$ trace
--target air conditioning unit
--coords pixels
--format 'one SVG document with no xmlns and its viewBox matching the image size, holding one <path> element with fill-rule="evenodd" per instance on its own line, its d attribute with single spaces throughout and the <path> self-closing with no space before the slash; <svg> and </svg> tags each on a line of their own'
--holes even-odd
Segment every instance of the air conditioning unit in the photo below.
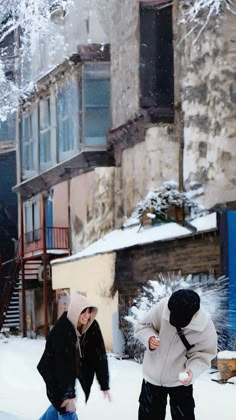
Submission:
<svg viewBox="0 0 236 420">
<path fill-rule="evenodd" d="M 44 280 L 44 267 L 42 264 L 38 269 L 38 278 L 39 282 L 43 282 Z M 51 278 L 51 268 L 50 264 L 47 264 L 46 268 L 47 272 L 47 280 L 50 280 Z"/>
</svg>

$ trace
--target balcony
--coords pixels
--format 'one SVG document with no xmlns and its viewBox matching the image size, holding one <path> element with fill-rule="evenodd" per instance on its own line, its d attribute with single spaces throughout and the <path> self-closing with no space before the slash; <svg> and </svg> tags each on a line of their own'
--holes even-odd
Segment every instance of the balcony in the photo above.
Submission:
<svg viewBox="0 0 236 420">
<path fill-rule="evenodd" d="M 22 253 L 22 247 L 23 249 L 23 255 L 19 255 L 25 259 L 27 258 L 36 257 L 42 255 L 46 251 L 47 254 L 54 254 L 61 255 L 69 253 L 69 229 L 66 227 L 45 227 L 45 233 L 43 228 L 37 229 L 30 232 L 25 233 L 23 237 L 23 248 L 21 242 L 22 238 L 20 238 L 20 253 Z"/>
</svg>

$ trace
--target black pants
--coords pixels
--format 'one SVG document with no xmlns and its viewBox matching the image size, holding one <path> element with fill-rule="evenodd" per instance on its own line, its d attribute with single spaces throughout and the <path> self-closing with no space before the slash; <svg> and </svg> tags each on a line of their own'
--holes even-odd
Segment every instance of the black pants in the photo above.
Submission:
<svg viewBox="0 0 236 420">
<path fill-rule="evenodd" d="M 170 405 L 172 420 L 195 420 L 194 409 L 195 405 L 193 395 L 193 390 L 192 385 L 186 386 L 168 387 L 156 386 L 151 384 L 144 380 L 142 386 L 141 393 L 139 399 L 139 420 L 164 420 L 166 415 L 167 396 L 169 395 L 170 401 Z"/>
</svg>

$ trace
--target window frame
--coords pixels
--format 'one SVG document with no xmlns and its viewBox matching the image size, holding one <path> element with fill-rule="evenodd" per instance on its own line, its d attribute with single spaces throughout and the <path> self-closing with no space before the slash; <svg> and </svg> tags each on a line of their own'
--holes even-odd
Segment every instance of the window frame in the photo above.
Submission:
<svg viewBox="0 0 236 420">
<path fill-rule="evenodd" d="M 29 111 L 21 113 L 20 124 L 20 139 L 21 161 L 21 176 L 24 178 L 28 178 L 32 177 L 36 175 L 38 171 L 38 146 L 37 142 L 38 136 L 38 112 L 37 105 L 34 104 Z M 32 168 L 27 169 L 25 166 L 25 160 L 24 158 L 25 148 L 28 144 L 29 149 L 32 145 Z M 25 132 L 25 123 L 26 119 L 30 119 L 31 132 L 31 136 L 26 141 Z M 34 129 L 35 131 L 35 137 L 34 134 Z M 35 122 L 34 120 L 35 117 Z"/>
<path fill-rule="evenodd" d="M 79 138 L 80 124 L 78 116 L 79 114 L 78 91 L 79 90 L 78 83 L 78 78 L 76 73 L 74 73 L 58 86 L 56 94 L 56 115 L 57 137 L 56 135 L 58 161 L 59 163 L 63 161 L 68 159 L 74 155 L 79 151 Z M 59 106 L 59 98 L 58 98 L 60 91 L 71 85 L 71 82 L 73 86 L 74 108 L 72 105 L 72 110 L 70 103 L 68 111 L 71 114 L 66 117 L 64 117 L 64 121 L 71 119 L 71 123 L 73 127 L 72 131 L 72 136 L 74 136 L 73 143 L 73 148 L 64 151 L 60 150 L 60 140 L 59 127 L 60 123 Z"/>
<path fill-rule="evenodd" d="M 40 218 L 40 198 L 41 197 L 37 196 L 33 198 L 28 200 L 24 203 L 25 215 L 25 234 L 26 242 L 29 243 L 37 241 L 39 241 L 41 237 L 41 232 L 40 227 L 41 229 Z"/>
<path fill-rule="evenodd" d="M 166 118 L 173 120 L 174 112 L 174 57 L 173 34 L 172 3 L 167 0 L 162 0 L 158 1 L 140 1 L 140 105 L 142 109 L 147 109 L 149 114 L 153 113 L 160 122 Z M 151 25 L 147 25 L 147 20 L 155 22 L 155 26 L 152 32 L 148 30 Z M 166 32 L 157 32 L 161 31 L 163 23 L 161 16 L 165 18 L 168 25 L 165 22 Z M 164 85 L 163 82 L 164 73 L 168 74 Z M 146 67 L 150 67 L 152 62 L 155 62 L 151 69 Z M 149 19 L 147 14 L 145 19 L 145 12 L 149 13 Z M 151 77 L 153 73 L 154 78 Z M 143 13 L 143 22 L 142 20 Z"/>
<path fill-rule="evenodd" d="M 57 141 L 56 128 L 56 116 L 55 97 L 53 92 L 49 92 L 46 96 L 41 99 L 38 104 L 38 142 L 39 158 L 38 156 L 39 164 L 39 174 L 51 168 L 57 164 L 57 160 L 56 145 Z M 49 132 L 50 154 L 50 158 L 46 161 L 41 161 L 41 150 L 42 144 L 41 137 Z M 41 122 L 40 120 L 41 116 L 41 112 L 40 108 L 44 102 L 48 101 L 49 105 L 48 114 L 48 125 L 41 128 Z"/>
<path fill-rule="evenodd" d="M 80 128 L 81 126 L 80 135 L 81 133 L 80 139 L 82 150 L 89 150 L 93 149 L 97 150 L 98 148 L 105 149 L 107 148 L 107 139 L 106 137 L 107 133 L 111 127 L 111 75 L 110 70 L 111 72 L 110 62 L 104 62 L 84 62 L 82 65 L 82 71 L 81 78 L 79 82 L 80 88 L 80 104 L 79 108 L 80 110 L 79 114 L 80 120 Z M 85 117 L 86 108 L 93 108 L 91 104 L 86 106 L 85 101 L 85 87 L 86 67 L 96 67 L 100 67 L 104 69 L 103 71 L 108 71 L 109 75 L 108 79 L 109 81 L 109 106 L 100 108 L 105 108 L 109 110 L 109 117 L 110 123 L 107 129 L 106 133 L 104 137 L 105 141 L 104 144 L 94 144 L 92 145 L 86 144 L 85 131 L 85 127 L 86 123 L 85 121 L 86 115 Z M 103 79 L 98 77 L 98 81 Z"/>
<path fill-rule="evenodd" d="M 111 127 L 111 88 L 110 61 L 103 61 L 97 62 L 86 61 L 77 66 L 66 78 L 54 83 L 42 96 L 35 99 L 31 104 L 30 108 L 26 109 L 22 108 L 20 117 L 19 128 L 19 143 L 21 170 L 21 182 L 37 176 L 46 171 L 53 168 L 62 162 L 71 158 L 80 152 L 91 150 L 102 151 L 107 149 L 107 142 L 106 135 Z M 105 90 L 104 105 L 102 101 L 98 109 L 104 108 L 109 114 L 109 121 L 104 138 L 101 136 L 94 137 L 94 139 L 98 138 L 98 142 L 93 142 L 93 137 L 90 145 L 86 144 L 85 131 L 86 123 L 85 82 L 85 78 L 87 66 L 97 68 L 98 80 L 100 79 L 99 72 L 104 73 L 109 83 L 108 89 Z M 71 110 L 71 122 L 73 129 L 74 142 L 71 150 L 61 151 L 59 141 L 59 122 L 60 114 L 58 106 L 58 93 L 59 89 L 67 89 L 65 82 L 71 87 L 75 103 Z M 33 152 L 33 159 L 32 170 L 25 169 L 24 154 L 24 149 L 27 145 L 27 143 L 32 144 Z M 31 133 L 27 142 L 24 139 L 24 126 L 26 117 L 31 119 Z M 47 148 L 46 139 L 48 135 L 49 141 L 48 150 Z M 100 117 L 95 122 L 99 125 Z M 44 159 L 48 152 L 48 159 Z M 104 127 L 101 124 L 101 133 Z M 101 100 L 103 100 L 102 92 L 101 94 Z M 70 116 L 65 116 L 65 120 Z M 99 137 L 104 140 L 99 141 Z"/>
</svg>

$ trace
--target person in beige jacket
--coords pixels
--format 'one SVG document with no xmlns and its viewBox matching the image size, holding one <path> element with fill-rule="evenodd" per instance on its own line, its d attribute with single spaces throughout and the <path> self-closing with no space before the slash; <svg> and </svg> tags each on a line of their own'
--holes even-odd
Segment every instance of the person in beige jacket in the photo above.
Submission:
<svg viewBox="0 0 236 420">
<path fill-rule="evenodd" d="M 200 305 L 200 297 L 196 292 L 190 289 L 179 289 L 173 293 L 169 299 L 165 298 L 155 305 L 137 325 L 135 329 L 135 335 L 146 347 L 143 363 L 143 380 L 141 392 L 139 399 L 139 420 L 164 420 L 166 415 L 167 396 L 169 396 L 172 420 L 195 420 L 193 390 L 192 385 L 198 376 L 210 367 L 212 359 L 217 355 L 217 334 L 213 323 L 209 316 Z"/>
</svg>

